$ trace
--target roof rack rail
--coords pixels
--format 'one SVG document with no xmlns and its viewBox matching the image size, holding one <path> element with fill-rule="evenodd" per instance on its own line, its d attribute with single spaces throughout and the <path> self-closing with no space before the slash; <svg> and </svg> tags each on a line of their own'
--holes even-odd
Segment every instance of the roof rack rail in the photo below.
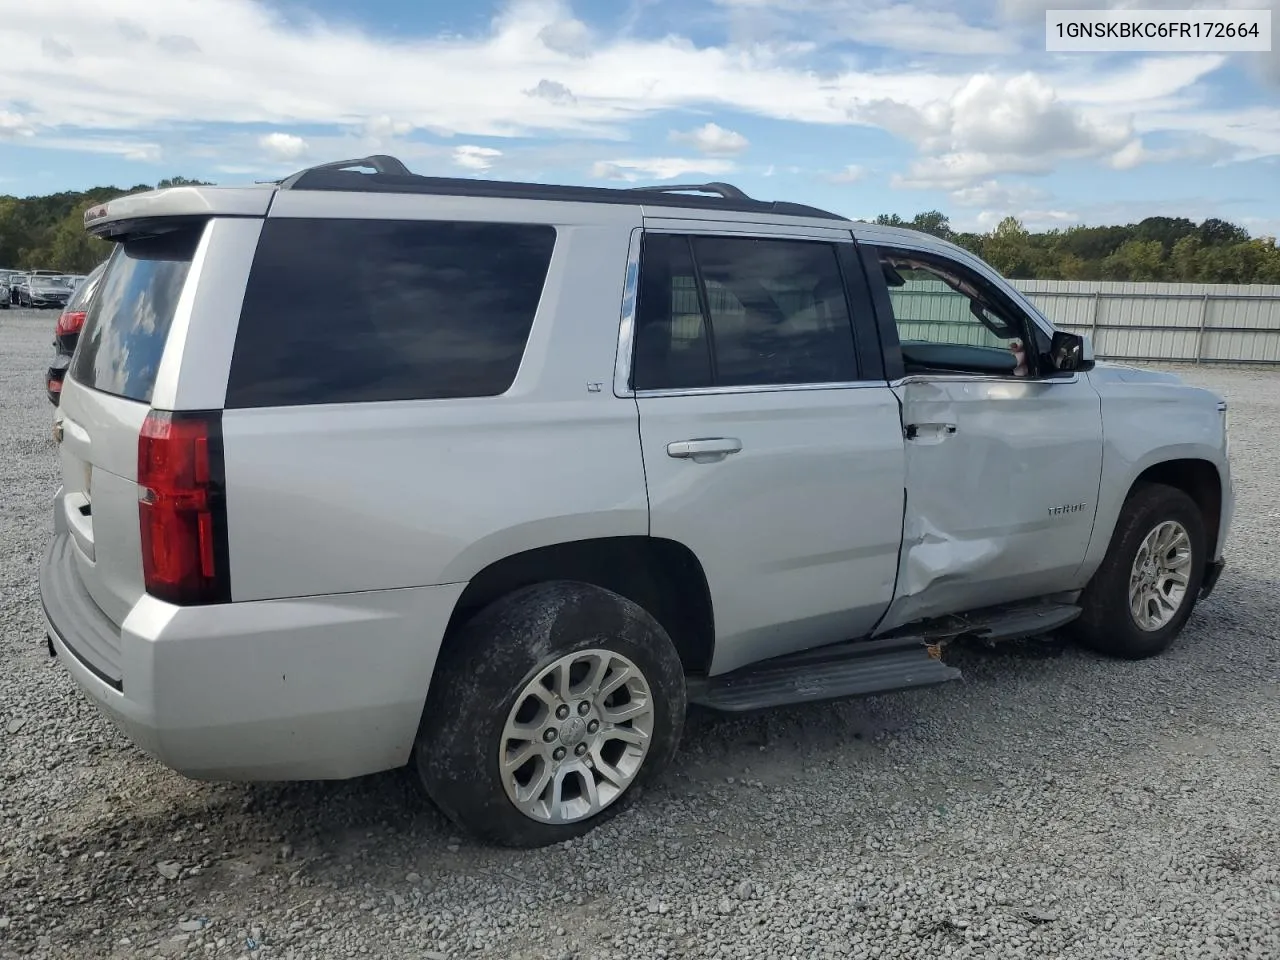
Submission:
<svg viewBox="0 0 1280 960">
<path fill-rule="evenodd" d="M 625 187 L 576 186 L 418 175 L 413 173 L 396 157 L 376 155 L 363 158 L 318 164 L 275 182 L 279 190 L 287 190 L 386 193 L 634 205 L 759 213 L 831 220 L 848 221 L 844 216 L 802 204 L 754 199 L 734 185 L 722 182 Z M 372 173 L 358 172 L 358 168 L 365 168 Z"/>
<path fill-rule="evenodd" d="M 351 170 L 355 168 L 369 168 L 377 174 L 401 176 L 412 176 L 411 172 L 405 164 L 397 158 L 387 155 L 371 155 L 366 157 L 320 164 L 307 168 L 279 181 L 281 187 L 286 189 L 298 187 L 300 181 L 308 175 L 318 171 L 334 171 Z"/>
<path fill-rule="evenodd" d="M 716 195 L 724 199 L 752 201 L 751 197 L 739 188 L 731 184 L 723 182 L 710 182 L 703 184 L 683 184 L 644 186 L 628 188 L 634 191 L 647 192 L 674 193 L 704 193 Z"/>
</svg>

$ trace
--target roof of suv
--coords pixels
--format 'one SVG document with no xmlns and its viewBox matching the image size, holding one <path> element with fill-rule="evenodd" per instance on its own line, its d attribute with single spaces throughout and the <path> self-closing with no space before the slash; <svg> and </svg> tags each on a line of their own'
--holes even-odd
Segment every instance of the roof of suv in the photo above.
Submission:
<svg viewBox="0 0 1280 960">
<path fill-rule="evenodd" d="M 803 204 L 755 199 L 728 183 L 681 184 L 624 188 L 577 186 L 415 175 L 397 158 L 382 155 L 318 165 L 299 172 L 280 181 L 249 187 L 177 187 L 124 196 L 89 209 L 85 214 L 85 225 L 92 233 L 118 233 L 117 223 L 158 216 L 206 215 L 259 216 L 265 214 L 274 190 L 387 193 L 638 205 L 772 215 L 849 222 L 846 217 Z M 372 173 L 359 172 L 360 168 L 371 169 Z"/>
</svg>

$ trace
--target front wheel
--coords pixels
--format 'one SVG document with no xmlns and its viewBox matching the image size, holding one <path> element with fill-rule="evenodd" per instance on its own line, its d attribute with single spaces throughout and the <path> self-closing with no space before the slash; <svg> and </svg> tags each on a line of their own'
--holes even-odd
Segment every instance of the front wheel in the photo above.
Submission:
<svg viewBox="0 0 1280 960">
<path fill-rule="evenodd" d="M 1080 601 L 1084 611 L 1072 627 L 1081 644 L 1103 654 L 1128 659 L 1142 659 L 1163 652 L 1181 631 L 1194 608 L 1203 579 L 1207 556 L 1207 540 L 1202 515 L 1196 503 L 1182 490 L 1152 483 L 1135 491 L 1125 503 L 1107 553 Z"/>
<path fill-rule="evenodd" d="M 472 834 L 507 846 L 538 847 L 579 836 L 617 812 L 669 762 L 677 747 L 687 704 L 681 660 L 665 631 L 642 607 L 612 592 L 584 583 L 561 581 L 518 590 L 479 612 L 452 638 L 437 667 L 414 752 L 414 766 L 429 795 L 447 816 Z"/>
</svg>

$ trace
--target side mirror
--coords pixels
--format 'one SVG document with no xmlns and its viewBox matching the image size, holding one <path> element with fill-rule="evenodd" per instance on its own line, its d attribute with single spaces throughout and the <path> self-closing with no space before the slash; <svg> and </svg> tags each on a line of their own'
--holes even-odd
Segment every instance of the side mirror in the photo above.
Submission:
<svg viewBox="0 0 1280 960">
<path fill-rule="evenodd" d="M 1088 336 L 1070 333 L 1063 331 L 1057 331 L 1053 334 L 1050 350 L 1050 359 L 1053 370 L 1060 372 L 1074 372 L 1088 370 L 1094 366 L 1094 357 L 1092 344 Z"/>
</svg>

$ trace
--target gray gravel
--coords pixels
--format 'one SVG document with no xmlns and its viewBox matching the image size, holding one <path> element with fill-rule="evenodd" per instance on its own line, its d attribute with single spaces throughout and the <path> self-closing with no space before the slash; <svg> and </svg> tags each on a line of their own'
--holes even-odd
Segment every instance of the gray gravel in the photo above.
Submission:
<svg viewBox="0 0 1280 960">
<path fill-rule="evenodd" d="M 963 652 L 967 681 L 930 691 L 732 719 L 695 713 L 673 773 L 627 814 L 571 845 L 535 853 L 484 849 L 456 836 L 398 773 L 338 784 L 233 785 L 190 783 L 140 755 L 86 704 L 44 648 L 36 585 L 38 561 L 49 534 L 55 463 L 42 382 L 54 314 L 8 311 L 0 320 L 0 957 L 394 958 L 827 957 L 1280 958 L 1280 639 L 1275 544 L 1280 543 L 1280 372 L 1190 368 L 1185 375 L 1230 397 L 1239 505 L 1228 574 L 1169 655 L 1142 664 L 1116 663 L 1046 642 L 996 653 Z"/>
</svg>

